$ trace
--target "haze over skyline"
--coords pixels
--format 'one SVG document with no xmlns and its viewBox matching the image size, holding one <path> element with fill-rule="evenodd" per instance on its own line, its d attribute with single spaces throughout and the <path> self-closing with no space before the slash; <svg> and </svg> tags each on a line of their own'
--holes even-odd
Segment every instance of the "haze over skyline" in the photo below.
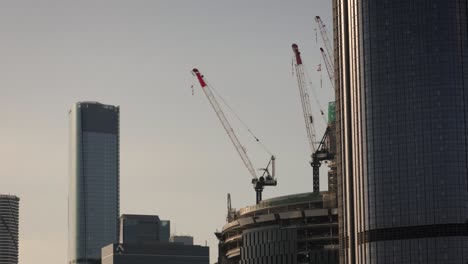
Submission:
<svg viewBox="0 0 468 264">
<path fill-rule="evenodd" d="M 292 43 L 298 43 L 324 109 L 333 96 L 323 64 L 323 89 L 315 69 L 321 61 L 318 49 L 321 42 L 315 43 L 314 16 L 320 15 L 331 33 L 331 4 L 325 0 L 291 2 L 275 0 L 245 1 L 99 1 L 19 1 L 0 2 L 0 33 L 3 37 L 0 46 L 0 121 L 0 156 L 4 162 L 0 169 L 0 193 L 20 196 L 20 263 L 63 263 L 67 259 L 68 112 L 73 103 L 80 101 L 93 101 L 120 106 L 120 198 L 122 214 L 157 214 L 162 218 L 171 220 L 173 233 L 194 235 L 196 245 L 208 242 L 212 264 L 217 253 L 214 231 L 225 223 L 227 192 L 231 193 L 235 208 L 255 204 L 255 193 L 250 183 L 250 177 L 196 81 L 189 72 L 195 67 L 199 69 L 264 143 L 277 157 L 278 186 L 264 190 L 264 199 L 282 195 L 312 191 L 312 170 L 309 164 L 309 152 L 295 77 L 291 75 Z M 231 122 L 257 168 L 265 166 L 269 158 L 234 118 Z M 318 116 L 317 136 L 322 136 L 325 123 Z M 320 187 L 327 188 L 324 175 Z M 190 90 L 193 83 L 195 95 Z"/>
</svg>

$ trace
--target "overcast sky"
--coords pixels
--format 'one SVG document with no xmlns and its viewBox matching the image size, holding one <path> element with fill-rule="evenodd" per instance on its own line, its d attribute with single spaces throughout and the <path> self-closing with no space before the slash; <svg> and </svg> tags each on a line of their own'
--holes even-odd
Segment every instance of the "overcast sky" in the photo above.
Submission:
<svg viewBox="0 0 468 264">
<path fill-rule="evenodd" d="M 225 224 L 226 210 L 226 194 L 231 192 L 234 208 L 255 204 L 255 194 L 247 171 L 190 71 L 194 67 L 198 68 L 238 114 L 277 157 L 278 187 L 265 189 L 263 198 L 312 191 L 312 171 L 309 163 L 309 152 L 296 81 L 291 73 L 292 43 L 297 42 L 323 107 L 333 98 L 325 70 L 322 89 L 316 68 L 320 61 L 319 46 L 316 42 L 314 16 L 320 15 L 331 32 L 331 0 L 238 0 L 234 1 L 220 0 L 177 1 L 173 0 L 114 0 L 102 1 L 17 0 L 0 2 L 0 165 L 0 193 L 20 196 L 20 264 L 37 263 L 62 264 L 67 262 L 68 109 L 76 101 L 95 101 L 121 106 L 121 174 L 120 213 L 157 214 L 162 218 L 172 220 L 172 233 L 193 235 L 197 244 L 209 243 L 212 263 L 217 255 L 217 241 L 213 233 Z M 233 120 L 232 124 L 252 159 L 256 168 L 264 167 L 270 158 L 252 139 L 238 121 Z M 321 120 L 316 133 L 321 136 L 325 124 Z M 322 189 L 326 189 L 325 178 L 322 176 Z M 314 112 L 318 108 L 312 99 Z M 192 97 L 192 83 L 196 91 Z"/>
</svg>

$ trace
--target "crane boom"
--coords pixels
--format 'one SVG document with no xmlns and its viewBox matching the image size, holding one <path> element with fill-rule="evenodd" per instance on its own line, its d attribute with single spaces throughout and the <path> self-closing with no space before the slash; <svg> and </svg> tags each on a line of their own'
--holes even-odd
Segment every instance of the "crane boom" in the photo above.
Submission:
<svg viewBox="0 0 468 264">
<path fill-rule="evenodd" d="M 325 25 L 321 19 L 320 16 L 315 16 L 315 20 L 319 28 L 321 35 L 326 51 L 322 48 L 320 48 L 321 53 L 328 73 L 331 83 L 333 89 L 333 91 L 335 87 L 334 78 L 334 72 L 333 61 L 334 55 L 330 40 L 329 41 L 328 34 L 327 30 L 325 26 Z"/>
<path fill-rule="evenodd" d="M 324 45 L 326 49 L 327 54 L 329 58 L 333 58 L 333 50 L 331 44 L 331 43 L 328 37 L 328 33 L 324 23 L 323 22 L 320 17 L 321 16 L 317 16 L 316 15 L 315 20 L 318 25 L 321 35 Z"/>
<path fill-rule="evenodd" d="M 193 72 L 196 76 L 205 94 L 218 117 L 230 139 L 239 155 L 244 164 L 254 179 L 258 178 L 257 177 L 254 167 L 244 148 L 238 139 L 232 127 L 225 116 L 219 104 L 213 94 L 213 93 L 201 74 L 197 69 L 193 69 Z"/>
<path fill-rule="evenodd" d="M 320 164 L 316 158 L 316 153 L 318 148 L 316 146 L 316 135 L 315 131 L 314 122 L 311 110 L 309 97 L 307 91 L 307 89 L 301 55 L 297 44 L 293 44 L 292 47 L 296 60 L 295 67 L 297 80 L 300 93 L 301 100 L 306 128 L 310 147 L 311 151 L 311 165 L 313 168 L 313 191 L 318 194 L 319 190 L 319 170 Z"/>
<path fill-rule="evenodd" d="M 303 112 L 306 129 L 309 144 L 311 153 L 314 153 L 316 149 L 316 134 L 314 126 L 314 122 L 311 109 L 311 105 L 306 85 L 307 83 L 305 79 L 304 68 L 302 63 L 302 59 L 300 54 L 299 49 L 297 44 L 293 44 L 292 47 L 296 60 L 295 66 L 294 64 L 298 84 Z"/>
<path fill-rule="evenodd" d="M 332 66 L 332 64 L 329 58 L 323 49 L 324 48 L 320 48 L 321 53 L 325 64 L 330 81 L 333 89 L 333 91 L 335 87 L 334 78 L 334 69 Z"/>
<path fill-rule="evenodd" d="M 236 135 L 232 127 L 224 114 L 211 89 L 207 84 L 203 76 L 197 69 L 193 69 L 192 72 L 197 78 L 205 94 L 213 108 L 224 128 L 235 148 L 242 160 L 244 164 L 247 168 L 252 176 L 252 183 L 256 192 L 256 203 L 258 204 L 262 199 L 262 193 L 265 186 L 277 186 L 277 181 L 275 178 L 275 158 L 272 154 L 269 164 L 263 169 L 263 174 L 259 177 L 256 176 L 255 170 L 250 159 L 247 154 L 246 150 L 241 144 Z M 268 169 L 271 165 L 272 170 L 272 174 L 270 174 Z"/>
</svg>

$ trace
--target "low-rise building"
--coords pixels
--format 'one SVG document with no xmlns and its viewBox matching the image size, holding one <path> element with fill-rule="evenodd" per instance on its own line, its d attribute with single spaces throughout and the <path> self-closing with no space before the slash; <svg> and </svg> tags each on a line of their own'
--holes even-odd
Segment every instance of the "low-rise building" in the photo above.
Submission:
<svg viewBox="0 0 468 264">
<path fill-rule="evenodd" d="M 169 240 L 169 242 L 176 243 L 180 243 L 186 245 L 191 245 L 195 244 L 193 242 L 194 240 L 192 236 L 171 236 Z"/>
<path fill-rule="evenodd" d="M 190 245 L 184 245 L 179 243 L 159 242 L 160 243 L 138 244 L 110 244 L 102 249 L 102 264 L 209 264 L 209 247 Z"/>
</svg>

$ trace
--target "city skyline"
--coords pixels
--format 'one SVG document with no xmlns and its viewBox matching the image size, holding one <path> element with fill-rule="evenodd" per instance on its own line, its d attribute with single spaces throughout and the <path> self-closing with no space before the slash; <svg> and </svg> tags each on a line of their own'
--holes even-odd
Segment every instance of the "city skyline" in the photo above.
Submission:
<svg viewBox="0 0 468 264">
<path fill-rule="evenodd" d="M 87 1 L 68 3 L 61 1 L 16 1 L 12 3 L 2 3 L 0 31 L 6 40 L 0 47 L 5 63 L 1 64 L 0 93 L 0 119 L 6 121 L 0 133 L 0 155 L 6 163 L 0 170 L 2 177 L 1 193 L 14 193 L 22 198 L 22 217 L 20 221 L 20 264 L 47 260 L 50 264 L 66 262 L 67 159 L 68 147 L 67 110 L 72 103 L 80 101 L 94 101 L 121 106 L 121 212 L 155 214 L 167 216 L 177 233 L 193 234 L 198 245 L 208 241 L 210 248 L 216 248 L 216 239 L 212 233 L 224 223 L 226 211 L 225 198 L 227 192 L 232 193 L 234 206 L 239 207 L 255 203 L 255 197 L 248 174 L 222 130 L 207 102 L 196 85 L 192 97 L 191 85 L 196 84 L 189 72 L 194 66 L 202 70 L 238 113 L 278 157 L 278 187 L 265 190 L 264 198 L 310 191 L 312 175 L 295 78 L 291 74 L 291 43 L 301 44 L 305 62 L 314 80 L 320 79 L 314 68 L 321 63 L 313 18 L 319 14 L 331 28 L 331 5 L 327 1 L 288 3 L 273 1 L 222 3 L 210 1 L 183 3 L 136 1 L 114 1 L 109 5 Z M 234 124 L 257 167 L 261 167 L 267 158 L 242 129 L 240 124 Z M 332 92 L 323 71 L 323 89 L 315 82 L 322 105 L 332 100 Z M 45 258 L 42 253 L 51 248 L 58 254 Z M 215 259 L 216 251 L 211 250 L 211 262 Z M 323 122 L 318 133 L 323 133 L 325 126 Z M 324 175 L 322 188 L 327 185 Z"/>
</svg>

